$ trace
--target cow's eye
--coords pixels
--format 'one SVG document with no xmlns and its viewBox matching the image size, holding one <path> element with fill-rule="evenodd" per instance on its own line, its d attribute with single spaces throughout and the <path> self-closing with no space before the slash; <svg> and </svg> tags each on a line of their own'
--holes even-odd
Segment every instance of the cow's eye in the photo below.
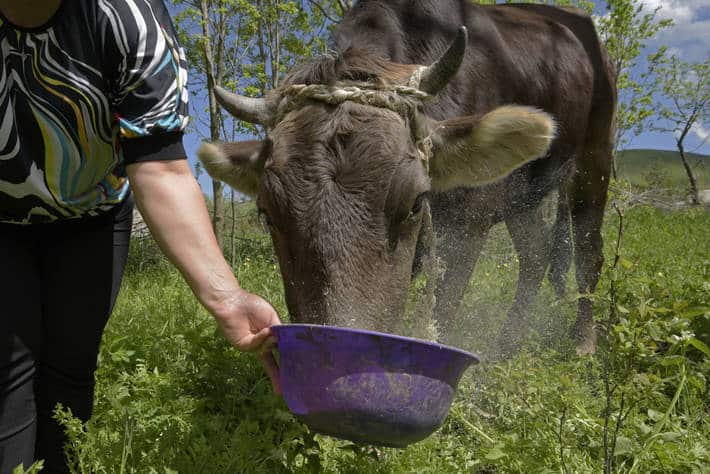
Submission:
<svg viewBox="0 0 710 474">
<path fill-rule="evenodd" d="M 416 198 L 409 212 L 404 221 L 406 223 L 410 223 L 417 222 L 420 218 L 423 205 L 427 197 L 427 193 L 422 193 Z"/>
<path fill-rule="evenodd" d="M 416 198 L 410 212 L 410 216 L 414 216 L 418 215 L 421 211 L 426 198 L 427 198 L 427 193 L 422 193 Z"/>
</svg>

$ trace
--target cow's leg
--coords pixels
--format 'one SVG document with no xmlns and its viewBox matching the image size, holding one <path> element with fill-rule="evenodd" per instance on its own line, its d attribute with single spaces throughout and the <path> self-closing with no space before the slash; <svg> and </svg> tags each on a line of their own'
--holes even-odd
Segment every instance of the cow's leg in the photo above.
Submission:
<svg viewBox="0 0 710 474">
<path fill-rule="evenodd" d="M 610 157 L 611 150 L 590 147 L 585 154 L 584 168 L 578 170 L 574 178 L 571 207 L 572 231 L 574 246 L 575 267 L 578 290 L 581 295 L 592 294 L 595 290 L 600 274 L 603 262 L 603 254 L 601 230 L 607 197 Z M 594 353 L 596 346 L 596 334 L 593 317 L 593 304 L 591 298 L 581 297 L 579 300 L 578 317 L 574 327 L 572 336 L 577 341 L 577 353 L 582 354 Z"/>
<path fill-rule="evenodd" d="M 550 234 L 544 222 L 542 206 L 538 206 L 510 217 L 505 221 L 519 259 L 519 269 L 517 287 L 515 297 L 499 339 L 499 352 L 504 355 L 514 352 L 520 341 L 526 334 L 530 309 L 539 290 L 549 262 L 550 248 Z"/>
<path fill-rule="evenodd" d="M 456 332 L 455 325 L 455 314 L 467 289 L 472 273 L 490 227 L 447 226 L 445 230 L 437 233 L 437 252 L 442 270 L 439 282 L 436 291 L 436 303 L 434 314 L 441 342 L 453 343 Z"/>
</svg>

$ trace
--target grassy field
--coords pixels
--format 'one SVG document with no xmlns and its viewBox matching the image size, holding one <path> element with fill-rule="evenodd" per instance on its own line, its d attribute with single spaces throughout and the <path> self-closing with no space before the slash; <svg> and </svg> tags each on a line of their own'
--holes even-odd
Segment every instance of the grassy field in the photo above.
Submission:
<svg viewBox="0 0 710 474">
<path fill-rule="evenodd" d="M 575 292 L 570 281 L 568 298 L 559 302 L 545 283 L 533 312 L 532 333 L 520 355 L 504 362 L 481 364 L 465 374 L 447 422 L 435 435 L 404 450 L 372 448 L 313 434 L 291 416 L 282 400 L 274 394 L 254 357 L 237 353 L 218 335 L 215 323 L 196 302 L 176 271 L 157 255 L 151 241 L 135 242 L 121 297 L 104 337 L 97 379 L 95 416 L 85 427 L 66 413 L 60 414 L 73 440 L 69 449 L 77 472 L 136 473 L 292 473 L 603 472 L 606 464 L 609 472 L 710 472 L 710 402 L 706 391 L 710 367 L 708 331 L 710 318 L 710 219 L 706 210 L 696 209 L 671 213 L 640 207 L 626 210 L 618 266 L 612 268 L 619 218 L 611 211 L 605 225 L 605 270 L 595 301 L 595 316 L 606 333 L 596 356 L 576 357 L 565 335 L 575 316 Z M 498 227 L 486 246 L 459 315 L 462 347 L 488 355 L 514 291 L 517 264 L 508 236 Z M 234 260 L 235 271 L 242 285 L 272 301 L 282 315 L 286 315 L 280 276 L 267 237 L 254 229 L 249 204 L 241 207 L 240 238 Z"/>
<path fill-rule="evenodd" d="M 653 186 L 660 188 L 680 188 L 684 189 L 688 187 L 688 179 L 678 152 L 659 150 L 633 149 L 620 152 L 617 158 L 619 176 L 630 181 L 633 185 L 646 187 Z M 710 156 L 688 153 L 687 157 L 692 168 L 695 173 L 699 189 L 705 189 L 710 188 Z"/>
</svg>

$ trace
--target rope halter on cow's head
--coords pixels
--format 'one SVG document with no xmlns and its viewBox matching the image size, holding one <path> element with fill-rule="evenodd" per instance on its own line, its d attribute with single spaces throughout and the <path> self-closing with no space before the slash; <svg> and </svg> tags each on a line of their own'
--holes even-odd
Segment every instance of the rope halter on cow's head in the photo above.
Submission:
<svg viewBox="0 0 710 474">
<path fill-rule="evenodd" d="M 444 88 L 457 72 L 462 62 L 468 41 L 467 29 L 463 26 L 458 29 L 456 38 L 442 56 L 430 66 L 421 66 L 416 68 L 404 85 L 385 85 L 372 82 L 353 82 L 341 81 L 332 86 L 320 84 L 292 84 L 276 90 L 274 97 L 268 99 L 246 97 L 231 93 L 219 87 L 215 89 L 216 98 L 221 105 L 236 118 L 249 122 L 274 127 L 289 113 L 300 108 L 309 101 L 317 101 L 333 105 L 337 105 L 347 101 L 391 110 L 397 113 L 412 124 L 416 124 L 416 114 L 420 103 L 434 96 Z M 427 165 L 432 151 L 432 144 L 429 134 L 421 131 L 422 127 L 413 126 L 412 133 L 419 155 Z"/>
<path fill-rule="evenodd" d="M 412 136 L 420 159 L 427 166 L 432 153 L 431 139 L 428 133 L 422 131 L 422 127 L 416 125 L 419 104 L 423 101 L 429 99 L 433 96 L 417 87 L 398 85 L 382 85 L 369 82 L 349 82 L 341 81 L 332 86 L 317 84 L 295 84 L 287 86 L 279 91 L 280 99 L 275 116 L 274 124 L 281 122 L 286 115 L 301 108 L 310 101 L 315 101 L 333 105 L 339 105 L 345 102 L 352 102 L 369 106 L 391 110 L 399 115 L 410 124 Z"/>
<path fill-rule="evenodd" d="M 275 123 L 279 122 L 290 112 L 301 108 L 305 102 L 312 100 L 334 105 L 338 105 L 348 101 L 380 108 L 389 109 L 404 117 L 408 117 L 419 102 L 430 98 L 431 95 L 415 87 L 396 85 L 384 86 L 368 82 L 350 82 L 342 81 L 332 86 L 317 84 L 296 84 L 288 86 L 280 91 L 281 99 L 277 109 Z"/>
</svg>

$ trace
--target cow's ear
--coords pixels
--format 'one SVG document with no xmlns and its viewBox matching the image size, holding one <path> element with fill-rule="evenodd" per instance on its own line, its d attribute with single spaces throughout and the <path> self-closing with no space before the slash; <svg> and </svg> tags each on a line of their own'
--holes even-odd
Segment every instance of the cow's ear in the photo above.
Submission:
<svg viewBox="0 0 710 474">
<path fill-rule="evenodd" d="M 537 109 L 520 106 L 502 106 L 482 116 L 466 116 L 439 122 L 433 125 L 434 129 L 432 136 L 434 153 L 430 165 L 430 174 L 433 190 L 444 191 L 457 187 L 470 187 L 482 185 L 497 181 L 528 162 L 545 155 L 555 134 L 555 123 L 551 116 Z"/>
<path fill-rule="evenodd" d="M 211 177 L 224 182 L 243 194 L 254 197 L 258 191 L 258 186 L 267 156 L 263 151 L 265 142 L 256 140 L 249 141 L 218 143 L 203 143 L 197 153 L 200 160 Z"/>
</svg>

